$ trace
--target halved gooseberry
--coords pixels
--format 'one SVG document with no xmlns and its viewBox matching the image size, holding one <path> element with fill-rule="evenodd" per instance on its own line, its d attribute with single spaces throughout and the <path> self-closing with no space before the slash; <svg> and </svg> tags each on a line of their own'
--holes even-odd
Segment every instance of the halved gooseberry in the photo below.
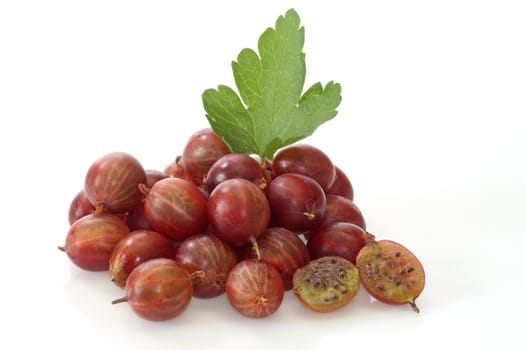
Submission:
<svg viewBox="0 0 525 350">
<path fill-rule="evenodd" d="M 416 298 L 421 294 L 425 284 L 425 273 L 422 265 L 418 258 L 410 251 L 399 243 L 388 240 L 382 240 L 376 241 L 373 235 L 366 233 L 364 237 L 367 244 L 360 251 L 356 260 L 356 264 L 360 272 L 360 280 L 366 290 L 375 298 L 380 301 L 390 304 L 409 304 L 415 312 L 419 313 L 419 309 L 415 303 Z"/>
<path fill-rule="evenodd" d="M 312 260 L 306 265 L 295 272 L 293 280 L 293 290 L 295 294 L 302 303 L 311 309 L 318 312 L 331 312 L 344 306 L 350 302 L 356 294 L 359 287 L 359 278 L 357 268 L 349 261 L 344 258 L 335 256 L 327 256 Z"/>
</svg>

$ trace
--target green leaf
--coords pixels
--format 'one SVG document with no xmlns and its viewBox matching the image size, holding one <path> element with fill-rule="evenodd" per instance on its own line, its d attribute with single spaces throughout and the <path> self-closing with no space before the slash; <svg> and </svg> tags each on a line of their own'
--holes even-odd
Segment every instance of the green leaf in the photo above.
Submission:
<svg viewBox="0 0 525 350">
<path fill-rule="evenodd" d="M 297 13 L 292 9 L 277 19 L 275 28 L 268 28 L 260 37 L 258 43 L 258 53 L 251 49 L 244 49 L 238 54 L 237 61 L 232 62 L 232 69 L 239 94 L 229 87 L 221 85 L 216 89 L 208 89 L 202 95 L 206 116 L 214 131 L 225 140 L 234 152 L 253 153 L 260 155 L 264 159 L 272 159 L 276 150 L 311 135 L 321 124 L 333 118 L 337 113 L 336 109 L 341 100 L 341 88 L 339 84 L 331 82 L 324 87 L 319 83 L 315 84 L 302 95 L 306 73 L 305 56 L 303 52 L 304 38 L 304 27 L 300 27 L 300 19 Z"/>
</svg>

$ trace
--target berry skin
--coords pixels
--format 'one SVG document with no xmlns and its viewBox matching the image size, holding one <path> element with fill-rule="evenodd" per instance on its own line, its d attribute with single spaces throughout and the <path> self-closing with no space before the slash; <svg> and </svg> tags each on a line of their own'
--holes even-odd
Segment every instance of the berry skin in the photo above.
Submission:
<svg viewBox="0 0 525 350">
<path fill-rule="evenodd" d="M 174 258 L 175 254 L 175 250 L 172 243 L 168 238 L 161 234 L 150 230 L 137 230 L 129 233 L 119 241 L 113 250 L 110 260 L 109 269 L 112 281 L 118 286 L 123 288 L 129 275 L 137 266 L 146 261 L 156 258 Z"/>
<path fill-rule="evenodd" d="M 112 252 L 117 243 L 129 232 L 128 226 L 124 223 L 122 219 L 113 214 L 103 213 L 98 214 L 89 214 L 76 221 L 70 228 L 67 234 L 64 247 L 59 247 L 59 249 L 65 252 L 73 263 L 84 270 L 95 271 L 103 271 L 109 269 L 109 263 Z"/>
<path fill-rule="evenodd" d="M 281 304 L 284 296 L 284 286 L 280 275 L 276 268 L 269 264 L 261 261 L 248 259 L 241 261 L 231 270 L 226 282 L 226 291 L 227 297 L 230 303 L 238 312 L 247 317 L 256 318 L 268 317 L 277 311 Z"/>
<path fill-rule="evenodd" d="M 364 230 L 366 230 L 366 223 L 363 215 L 360 209 L 354 202 L 347 198 L 338 195 L 328 194 L 326 197 L 326 207 L 325 211 L 322 225 L 324 225 L 335 222 L 349 222 L 355 224 L 359 226 Z"/>
<path fill-rule="evenodd" d="M 320 226 L 323 220 L 326 204 L 326 197 L 323 190 L 319 184 L 313 179 L 303 175 L 290 173 L 281 175 L 272 180 L 267 188 L 266 193 L 271 209 L 271 226 L 283 227 L 296 233 L 300 233 L 314 230 Z"/>
<path fill-rule="evenodd" d="M 336 177 L 334 182 L 331 186 L 326 193 L 328 194 L 339 195 L 343 197 L 347 198 L 354 201 L 354 192 L 353 187 L 347 175 L 339 167 L 335 166 L 336 173 Z"/>
<path fill-rule="evenodd" d="M 211 226 L 214 232 L 222 239 L 235 245 L 243 245 L 249 243 L 253 243 L 259 235 L 261 235 L 268 226 L 270 219 L 270 207 L 267 199 L 264 193 L 257 185 L 245 179 L 229 179 L 219 184 L 210 195 L 208 202 L 208 215 Z"/>
<path fill-rule="evenodd" d="M 106 155 L 96 160 L 89 168 L 85 178 L 84 189 L 89 200 L 99 211 L 104 210 L 116 213 L 121 213 L 133 209 L 143 199 L 143 195 L 139 190 L 138 185 L 146 182 L 146 173 L 142 166 L 136 158 L 124 152 L 115 152 Z"/>
<path fill-rule="evenodd" d="M 192 297 L 192 286 L 191 277 L 184 267 L 173 259 L 163 258 L 157 258 L 145 262 L 136 267 L 129 276 L 125 286 L 126 296 L 122 298 L 114 300 L 112 303 L 128 302 L 137 315 L 147 320 L 154 321 L 161 321 L 171 319 L 179 315 L 187 309 Z"/>
<path fill-rule="evenodd" d="M 332 186 L 336 178 L 336 171 L 334 165 L 326 154 L 317 148 L 313 146 L 305 144 L 296 144 L 287 147 L 277 152 L 272 163 L 272 172 L 274 177 L 284 174 L 291 173 L 301 174 L 311 178 L 318 182 L 325 193 Z"/>
<path fill-rule="evenodd" d="M 205 197 L 199 189 L 190 181 L 172 177 L 163 179 L 155 183 L 152 188 L 147 191 L 144 204 L 144 213 L 145 217 L 154 230 L 176 240 L 182 240 L 194 234 L 198 234 L 204 232 L 208 226 L 207 207 L 207 202 Z"/>
<path fill-rule="evenodd" d="M 308 251 L 312 259 L 319 258 L 325 256 L 340 256 L 355 264 L 357 255 L 365 243 L 364 239 L 362 237 L 365 232 L 362 228 L 352 223 L 340 222 L 336 222 L 323 226 L 310 237 L 307 244 Z"/>
<path fill-rule="evenodd" d="M 73 199 L 70 205 L 68 216 L 68 221 L 71 226 L 75 221 L 87 215 L 95 212 L 95 207 L 89 200 L 84 190 L 81 190 Z"/>
<path fill-rule="evenodd" d="M 237 262 L 237 257 L 234 248 L 216 236 L 209 234 L 200 234 L 186 238 L 181 244 L 177 251 L 175 259 L 182 264 L 191 273 L 198 271 L 203 271 L 193 279 L 193 295 L 198 298 L 211 298 L 224 293 L 227 275 Z"/>
<path fill-rule="evenodd" d="M 186 173 L 197 185 L 202 185 L 210 168 L 218 159 L 227 154 L 231 154 L 231 151 L 225 142 L 210 128 L 206 128 L 196 132 L 189 138 L 183 152 L 180 162 Z"/>
<path fill-rule="evenodd" d="M 254 183 L 263 189 L 266 185 L 263 169 L 261 165 L 257 161 L 246 154 L 238 153 L 232 153 L 224 156 L 217 160 L 210 168 L 206 178 L 206 189 L 210 194 L 216 186 L 226 180 L 234 178 L 241 178 L 246 179 Z"/>
<path fill-rule="evenodd" d="M 295 272 L 298 268 L 302 267 L 308 263 L 310 259 L 308 251 L 302 239 L 295 233 L 284 228 L 278 227 L 270 227 L 257 239 L 257 245 L 248 250 L 248 255 L 250 258 L 259 259 L 276 267 L 280 274 L 283 280 L 285 290 L 292 289 L 292 279 Z"/>
</svg>

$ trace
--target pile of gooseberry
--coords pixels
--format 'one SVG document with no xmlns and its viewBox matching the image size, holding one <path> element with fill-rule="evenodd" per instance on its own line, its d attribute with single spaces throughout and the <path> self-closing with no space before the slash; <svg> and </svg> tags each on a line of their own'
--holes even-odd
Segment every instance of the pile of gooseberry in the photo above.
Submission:
<svg viewBox="0 0 525 350">
<path fill-rule="evenodd" d="M 112 303 L 127 302 L 138 316 L 148 320 L 167 320 L 177 316 L 186 310 L 192 298 L 212 298 L 225 293 L 231 306 L 246 317 L 259 318 L 271 315 L 280 307 L 285 292 L 291 289 L 301 303 L 318 312 L 329 312 L 340 308 L 351 302 L 361 284 L 375 299 L 391 304 L 410 304 L 415 312 L 419 310 L 414 302 L 424 288 L 425 275 L 421 262 L 407 249 L 394 241 L 378 240 L 366 231 L 364 216 L 354 202 L 354 192 L 348 176 L 319 149 L 308 144 L 294 144 L 279 150 L 271 161 L 240 153 L 233 153 L 224 141 L 209 128 L 197 132 L 190 137 L 181 154 L 162 171 L 144 169 L 140 162 L 130 154 L 122 152 L 109 153 L 96 160 L 88 169 L 83 189 L 73 198 L 69 210 L 70 227 L 63 246 L 59 247 L 76 266 L 89 271 L 109 271 L 109 278 L 115 285 L 125 289 L 125 295 Z"/>
</svg>

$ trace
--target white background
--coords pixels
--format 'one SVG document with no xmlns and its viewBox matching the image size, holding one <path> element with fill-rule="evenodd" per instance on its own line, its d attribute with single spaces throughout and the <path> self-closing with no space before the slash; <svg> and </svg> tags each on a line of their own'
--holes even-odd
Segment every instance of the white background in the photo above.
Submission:
<svg viewBox="0 0 525 350">
<path fill-rule="evenodd" d="M 0 163 L 1 263 L 0 314 L 4 323 L 0 348 L 26 347 L 90 349 L 281 348 L 417 349 L 430 347 L 523 349 L 524 344 L 521 324 L 525 310 L 523 272 L 525 172 L 525 12 L 519 1 L 187 1 L 1 1 L 0 5 Z M 168 322 L 147 322 L 134 315 L 127 304 L 109 304 L 124 293 L 110 283 L 107 273 L 89 273 L 76 268 L 55 248 L 65 240 L 69 202 L 82 186 L 86 170 L 96 158 L 118 149 L 135 155 L 146 168 L 162 169 L 180 153 L 190 134 L 207 126 L 200 93 L 219 84 L 233 85 L 230 63 L 243 47 L 255 48 L 258 36 L 291 6 L 297 10 L 306 29 L 307 86 L 315 82 L 339 81 L 344 91 L 338 117 L 320 127 L 307 142 L 322 148 L 352 178 L 356 202 L 367 219 L 369 230 L 381 238 L 396 239 L 419 256 L 427 271 L 427 285 L 418 302 L 422 313 L 414 314 L 408 306 L 390 306 L 371 301 L 363 289 L 346 308 L 331 314 L 317 314 L 305 309 L 289 292 L 277 314 L 262 320 L 245 319 L 230 307 L 224 296 L 213 300 L 194 299 L 184 314 Z"/>
</svg>

